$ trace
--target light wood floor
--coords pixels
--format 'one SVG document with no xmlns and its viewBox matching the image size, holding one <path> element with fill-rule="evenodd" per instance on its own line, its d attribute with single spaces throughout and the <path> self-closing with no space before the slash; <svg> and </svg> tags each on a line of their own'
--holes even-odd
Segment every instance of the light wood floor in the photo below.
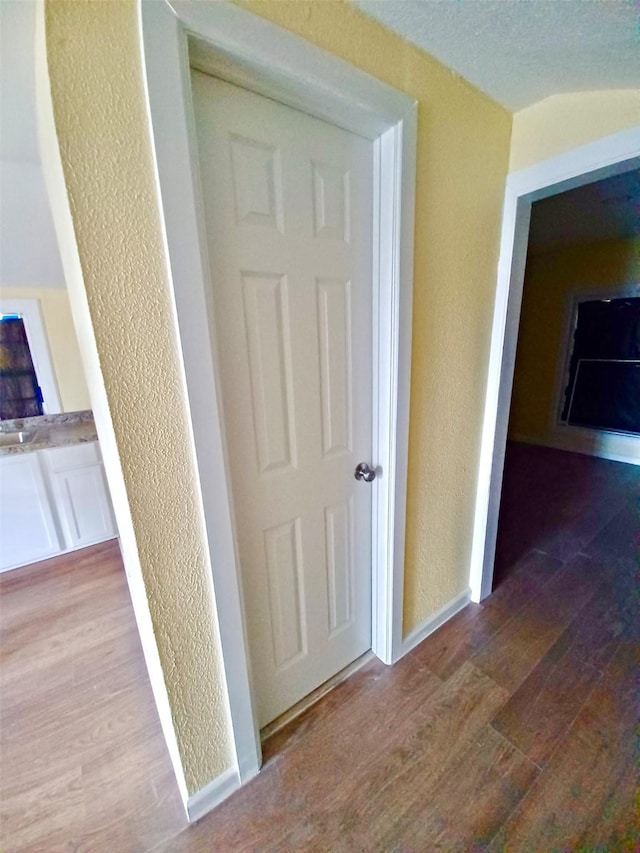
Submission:
<svg viewBox="0 0 640 853">
<path fill-rule="evenodd" d="M 508 450 L 494 594 L 482 605 L 471 605 L 391 669 L 374 661 L 265 743 L 265 767 L 257 778 L 197 824 L 186 827 L 151 696 L 117 548 L 112 542 L 6 574 L 0 578 L 2 634 L 1 707 L 2 851 L 94 851 L 176 853 L 183 851 L 454 851 L 500 853 L 605 853 L 640 850 L 636 750 L 639 603 L 638 572 L 640 469 L 566 453 L 514 445 Z"/>
</svg>

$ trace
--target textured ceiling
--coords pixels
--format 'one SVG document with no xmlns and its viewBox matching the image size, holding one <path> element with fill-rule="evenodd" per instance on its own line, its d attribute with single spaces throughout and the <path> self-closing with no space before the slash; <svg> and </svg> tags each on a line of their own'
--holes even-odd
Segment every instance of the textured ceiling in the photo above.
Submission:
<svg viewBox="0 0 640 853">
<path fill-rule="evenodd" d="M 516 111 L 554 94 L 575 91 L 633 88 L 640 87 L 640 38 L 638 26 L 640 5 L 633 0 L 351 0 L 362 11 L 434 56 L 511 111 Z"/>
<path fill-rule="evenodd" d="M 582 186 L 534 203 L 532 209 L 529 245 L 533 250 L 544 250 L 563 245 L 636 237 L 640 237 L 640 170 L 634 170 Z"/>
</svg>

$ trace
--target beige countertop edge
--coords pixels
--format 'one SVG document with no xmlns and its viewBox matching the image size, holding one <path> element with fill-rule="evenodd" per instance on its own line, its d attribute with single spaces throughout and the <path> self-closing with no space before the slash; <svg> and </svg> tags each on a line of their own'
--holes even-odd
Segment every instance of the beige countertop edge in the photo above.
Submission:
<svg viewBox="0 0 640 853">
<path fill-rule="evenodd" d="M 58 425 L 48 425 L 39 428 L 33 440 L 22 444 L 8 445 L 0 448 L 0 457 L 20 455 L 37 451 L 70 446 L 98 441 L 94 423 L 85 423 Z"/>
</svg>

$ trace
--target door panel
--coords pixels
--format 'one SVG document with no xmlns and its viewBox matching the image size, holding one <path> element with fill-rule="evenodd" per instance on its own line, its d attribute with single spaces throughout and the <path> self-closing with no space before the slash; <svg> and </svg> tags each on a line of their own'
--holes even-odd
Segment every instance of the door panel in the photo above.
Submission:
<svg viewBox="0 0 640 853">
<path fill-rule="evenodd" d="M 353 616 L 352 604 L 354 593 L 352 509 L 352 500 L 325 508 L 325 528 L 327 559 L 327 581 L 330 636 L 352 624 Z"/>
<path fill-rule="evenodd" d="M 306 628 L 305 624 L 301 550 L 300 517 L 295 520 L 265 531 L 265 547 L 268 578 L 270 615 L 274 662 L 277 670 L 282 668 L 306 652 Z"/>
<path fill-rule="evenodd" d="M 192 75 L 198 146 L 213 296 L 214 325 L 223 411 L 254 692 L 260 727 L 265 725 L 371 647 L 371 486 L 352 477 L 357 462 L 371 461 L 371 359 L 372 149 L 371 142 L 276 102 L 194 71 Z"/>
<path fill-rule="evenodd" d="M 349 172 L 320 162 L 312 162 L 313 178 L 313 195 L 314 225 L 315 237 L 340 240 L 347 244 L 349 243 L 349 219 L 350 191 Z"/>
<path fill-rule="evenodd" d="M 318 303 L 318 333 L 320 352 L 322 422 L 323 451 L 325 456 L 332 453 L 350 452 L 352 446 L 351 373 L 352 356 L 351 347 L 351 305 L 350 282 L 333 279 L 317 279 Z"/>
<path fill-rule="evenodd" d="M 292 405 L 293 399 L 292 379 L 293 375 L 289 329 L 288 295 L 286 277 L 282 276 L 253 273 L 242 273 L 243 285 L 245 326 L 248 348 L 258 464 L 259 472 L 264 473 L 295 465 L 295 429 Z"/>
</svg>

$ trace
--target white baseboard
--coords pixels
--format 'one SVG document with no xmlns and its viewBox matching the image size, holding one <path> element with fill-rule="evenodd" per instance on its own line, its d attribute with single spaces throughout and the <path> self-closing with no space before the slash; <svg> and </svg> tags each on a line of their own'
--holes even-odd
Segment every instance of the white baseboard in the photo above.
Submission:
<svg viewBox="0 0 640 853">
<path fill-rule="evenodd" d="M 412 631 L 407 637 L 403 639 L 401 657 L 408 653 L 416 646 L 434 632 L 463 608 L 470 602 L 471 590 L 467 588 Z"/>
<path fill-rule="evenodd" d="M 240 787 L 240 778 L 236 767 L 231 767 L 204 787 L 188 797 L 186 806 L 189 823 L 194 823 L 218 805 Z"/>
<path fill-rule="evenodd" d="M 542 434 L 513 433 L 509 435 L 509 439 L 513 441 L 536 445 L 583 454 L 614 461 L 635 465 L 640 465 L 640 438 L 630 435 L 583 429 L 575 427 L 560 427 Z"/>
</svg>

